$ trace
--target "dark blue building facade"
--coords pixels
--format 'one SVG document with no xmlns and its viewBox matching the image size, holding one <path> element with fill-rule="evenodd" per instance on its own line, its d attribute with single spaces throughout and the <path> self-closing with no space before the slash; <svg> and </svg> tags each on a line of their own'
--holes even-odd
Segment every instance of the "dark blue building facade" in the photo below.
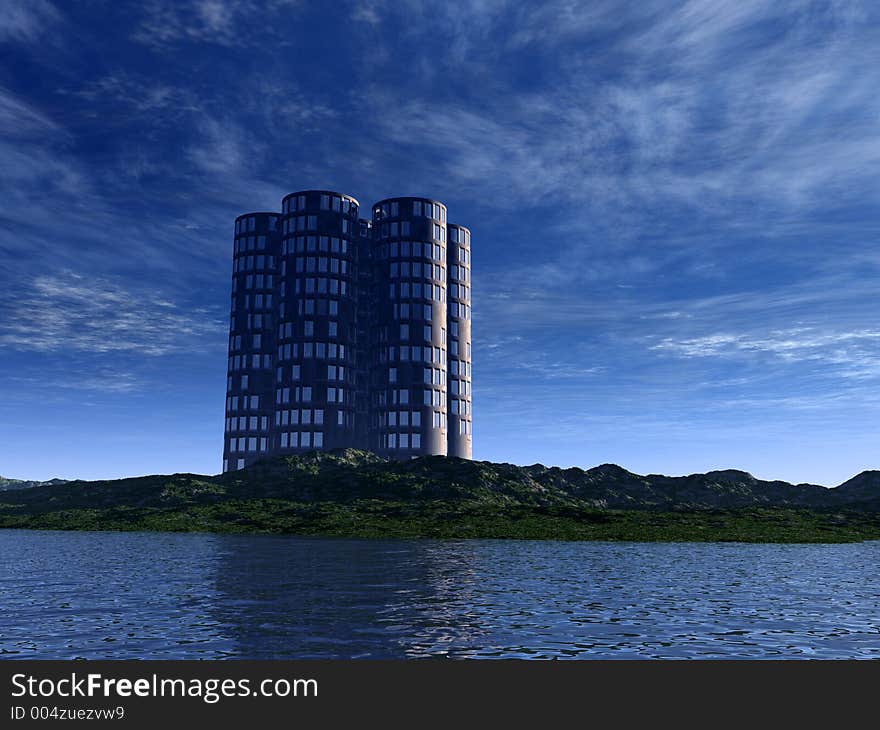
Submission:
<svg viewBox="0 0 880 730">
<path fill-rule="evenodd" d="M 404 459 L 422 455 L 444 455 L 472 458 L 470 287 L 470 231 L 447 221 L 446 206 L 428 198 L 391 198 L 373 205 L 371 218 L 361 218 L 357 199 L 334 191 L 305 190 L 284 197 L 280 213 L 247 213 L 235 221 L 223 470 L 239 469 L 267 456 L 349 447 L 368 449 L 386 457 Z"/>
</svg>

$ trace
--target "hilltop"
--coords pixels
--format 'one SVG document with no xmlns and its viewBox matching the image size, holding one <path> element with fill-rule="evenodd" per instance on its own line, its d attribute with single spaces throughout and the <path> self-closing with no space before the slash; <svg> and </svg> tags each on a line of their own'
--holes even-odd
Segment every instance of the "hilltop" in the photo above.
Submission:
<svg viewBox="0 0 880 730">
<path fill-rule="evenodd" d="M 4 491 L 22 489 L 38 486 L 52 486 L 64 484 L 69 480 L 55 479 L 43 481 L 25 480 L 9 478 L 0 476 L 0 491 Z"/>
<path fill-rule="evenodd" d="M 191 474 L 156 475 L 115 480 L 56 483 L 4 492 L 0 505 L 0 527 L 174 530 L 352 536 L 516 537 L 574 539 L 711 540 L 831 542 L 880 538 L 880 471 L 866 471 L 832 490 L 818 485 L 759 480 L 744 471 L 726 470 L 680 477 L 635 474 L 610 463 L 590 469 L 527 466 L 426 456 L 403 462 L 385 460 L 373 454 L 351 449 L 268 459 L 242 470 L 214 476 Z"/>
</svg>

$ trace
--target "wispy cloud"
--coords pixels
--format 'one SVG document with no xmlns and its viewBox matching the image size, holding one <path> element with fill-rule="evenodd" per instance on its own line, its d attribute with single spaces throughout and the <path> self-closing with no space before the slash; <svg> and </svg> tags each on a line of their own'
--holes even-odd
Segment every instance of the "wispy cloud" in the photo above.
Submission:
<svg viewBox="0 0 880 730">
<path fill-rule="evenodd" d="M 292 10 L 299 4 L 297 0 L 199 0 L 186 4 L 170 0 L 150 0 L 143 5 L 144 18 L 133 36 L 136 41 L 160 48 L 183 41 L 207 43 L 223 46 L 255 45 L 264 42 L 266 37 L 274 35 L 272 23 L 277 19 L 278 14 Z"/>
<path fill-rule="evenodd" d="M 0 6 L 0 42 L 11 41 L 26 43 L 33 42 L 51 30 L 56 23 L 61 19 L 61 15 L 52 3 L 47 0 L 5 0 Z"/>
<path fill-rule="evenodd" d="M 157 294 L 155 288 L 133 288 L 105 278 L 88 278 L 70 272 L 64 275 L 35 277 L 23 296 L 4 296 L 6 316 L 0 323 L 0 345 L 21 351 L 60 352 L 80 351 L 95 354 L 120 352 L 155 357 L 179 352 L 222 351 L 225 323 L 203 308 L 185 309 Z"/>
<path fill-rule="evenodd" d="M 401 98 L 382 98 L 388 89 L 376 88 L 381 134 L 396 144 L 436 150 L 444 191 L 454 195 L 483 194 L 495 205 L 516 208 L 550 200 L 584 203 L 592 211 L 627 210 L 631 227 L 648 224 L 639 208 L 673 202 L 722 217 L 740 210 L 733 205 L 760 204 L 787 218 L 828 202 L 828 191 L 866 184 L 880 172 L 880 134 L 874 121 L 880 109 L 875 89 L 880 80 L 873 52 L 880 37 L 837 3 L 796 2 L 779 5 L 757 0 L 735 4 L 696 0 L 671 8 L 666 4 L 575 3 L 553 2 L 518 11 L 507 3 L 468 3 L 447 9 L 455 24 L 451 37 L 465 42 L 464 67 L 491 51 L 495 66 L 516 62 L 515 51 L 525 45 L 557 48 L 564 39 L 581 40 L 582 46 L 570 46 L 563 60 L 554 59 L 552 82 L 527 93 L 514 89 L 515 79 L 502 74 L 489 80 L 493 103 L 414 93 L 417 84 L 405 87 Z M 487 29 L 502 27 L 507 13 L 519 19 L 524 30 L 487 44 Z M 428 7 L 420 2 L 383 7 L 386 15 Z M 435 72 L 412 60 L 411 74 L 422 81 Z M 592 47 L 598 32 L 617 31 L 603 37 L 600 56 Z"/>
<path fill-rule="evenodd" d="M 665 337 L 649 349 L 689 358 L 722 358 L 728 361 L 732 359 L 759 356 L 769 356 L 774 360 L 795 365 L 819 364 L 832 367 L 839 376 L 858 379 L 880 377 L 880 330 L 865 330 L 841 332 L 822 332 L 813 328 L 802 327 L 785 330 L 774 330 L 763 335 L 752 333 L 721 333 L 680 340 Z"/>
</svg>

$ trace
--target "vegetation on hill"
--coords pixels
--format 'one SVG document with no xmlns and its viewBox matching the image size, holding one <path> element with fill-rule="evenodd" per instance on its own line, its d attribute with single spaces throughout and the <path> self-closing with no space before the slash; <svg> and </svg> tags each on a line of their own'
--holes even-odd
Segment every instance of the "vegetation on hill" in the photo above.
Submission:
<svg viewBox="0 0 880 730">
<path fill-rule="evenodd" d="M 0 528 L 160 530 L 374 537 L 520 538 L 591 540 L 674 540 L 769 542 L 833 542 L 880 539 L 880 472 L 865 472 L 835 489 L 758 480 L 746 473 L 732 470 L 678 477 L 636 475 L 611 464 L 587 470 L 502 464 L 429 456 L 404 462 L 388 461 L 364 451 L 344 450 L 268 459 L 242 470 L 216 476 L 188 474 L 161 475 L 104 481 L 76 481 L 4 492 L 0 500 Z"/>
</svg>

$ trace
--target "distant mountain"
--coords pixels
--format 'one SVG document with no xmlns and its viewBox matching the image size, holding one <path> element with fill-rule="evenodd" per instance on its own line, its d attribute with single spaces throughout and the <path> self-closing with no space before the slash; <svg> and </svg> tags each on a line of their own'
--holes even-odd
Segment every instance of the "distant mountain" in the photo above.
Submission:
<svg viewBox="0 0 880 730">
<path fill-rule="evenodd" d="M 761 480 L 741 470 L 724 470 L 679 477 L 635 474 L 611 463 L 588 469 L 517 465 L 428 456 L 406 461 L 388 461 L 366 451 L 341 450 L 263 460 L 246 469 L 213 476 L 189 474 L 157 475 L 116 480 L 58 482 L 8 490 L 0 501 L 0 527 L 47 527 L 63 529 L 140 529 L 265 532 L 359 536 L 546 537 L 565 539 L 828 541 L 880 538 L 880 471 L 864 472 L 836 488 Z"/>
<path fill-rule="evenodd" d="M 55 479 L 44 481 L 21 480 L 8 478 L 0 476 L 0 491 L 16 490 L 39 486 L 55 486 L 68 483 L 69 480 Z"/>
<path fill-rule="evenodd" d="M 880 502 L 880 471 L 865 471 L 840 485 L 833 491 L 842 499 L 852 502 L 872 503 L 880 507 L 877 503 Z"/>
</svg>

